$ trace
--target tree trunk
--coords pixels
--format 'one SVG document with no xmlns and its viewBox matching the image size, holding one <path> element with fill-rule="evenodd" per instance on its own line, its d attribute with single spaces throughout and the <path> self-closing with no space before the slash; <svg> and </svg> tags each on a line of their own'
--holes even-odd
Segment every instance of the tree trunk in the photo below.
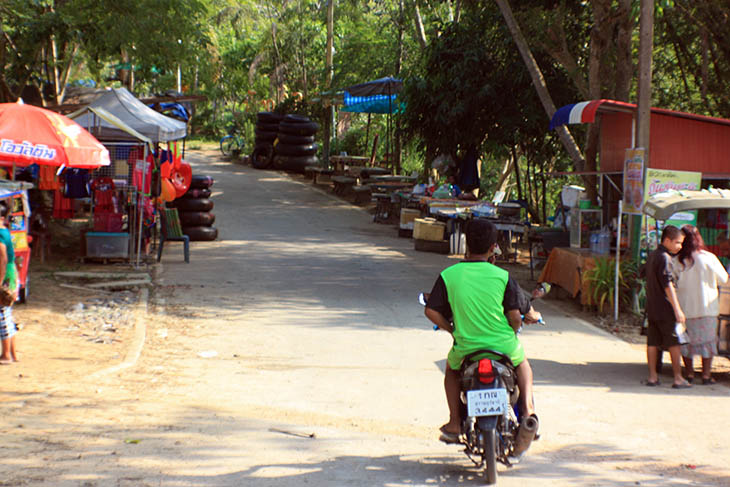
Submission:
<svg viewBox="0 0 730 487">
<path fill-rule="evenodd" d="M 523 199 L 522 187 L 521 182 L 519 162 L 519 159 L 516 148 L 513 144 L 512 151 L 512 155 L 514 163 L 514 170 L 518 195 L 518 199 L 521 200 Z"/>
<path fill-rule="evenodd" d="M 334 7 L 334 0 L 328 0 L 327 9 L 327 13 L 326 64 L 326 80 L 325 87 L 330 90 L 333 79 L 333 29 Z M 326 163 L 329 163 L 330 145 L 330 135 L 332 120 L 332 114 L 333 106 L 328 107 L 324 126 L 325 132 L 323 135 L 323 152 Z"/>
<path fill-rule="evenodd" d="M 633 67 L 631 52 L 631 40 L 633 29 L 633 25 L 631 15 L 631 0 L 619 0 L 619 10 L 618 29 L 616 45 L 616 83 L 614 96 L 616 100 L 628 102 L 630 93 Z"/>
<path fill-rule="evenodd" d="M 413 11 L 415 24 L 416 28 L 415 30 L 416 38 L 422 50 L 426 49 L 428 44 L 426 35 L 418 3 L 418 0 L 414 0 Z"/>
<path fill-rule="evenodd" d="M 538 95 L 549 118 L 552 117 L 556 110 L 554 103 L 548 91 L 544 78 L 512 13 L 508 0 L 496 0 L 514 40 L 529 72 Z M 585 163 L 580 150 L 568 129 L 564 126 L 555 128 L 575 167 L 579 171 L 584 170 Z"/>
</svg>

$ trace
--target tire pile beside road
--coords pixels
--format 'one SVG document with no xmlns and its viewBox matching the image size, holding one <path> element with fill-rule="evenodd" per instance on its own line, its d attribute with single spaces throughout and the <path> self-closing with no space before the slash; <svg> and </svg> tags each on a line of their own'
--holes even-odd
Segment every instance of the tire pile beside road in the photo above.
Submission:
<svg viewBox="0 0 730 487">
<path fill-rule="evenodd" d="M 317 164 L 318 160 L 316 154 L 318 146 L 314 141 L 319 125 L 305 116 L 297 115 L 286 115 L 278 126 L 278 133 L 274 148 L 275 155 L 273 159 L 274 167 L 295 172 L 303 172 L 306 166 Z"/>
<path fill-rule="evenodd" d="M 251 156 L 251 163 L 255 168 L 262 169 L 270 168 L 272 162 L 274 153 L 273 149 L 274 143 L 277 137 L 280 122 L 284 117 L 279 114 L 271 112 L 261 112 L 257 114 L 257 121 L 255 131 L 255 137 L 254 150 Z"/>
<path fill-rule="evenodd" d="M 214 202 L 210 199 L 212 186 L 215 181 L 209 176 L 193 175 L 190 188 L 182 197 L 171 202 L 167 206 L 177 208 L 183 233 L 188 236 L 191 241 L 208 241 L 215 240 L 218 235 L 218 229 L 212 226 L 215 221 L 215 216 L 211 211 L 214 207 Z"/>
</svg>

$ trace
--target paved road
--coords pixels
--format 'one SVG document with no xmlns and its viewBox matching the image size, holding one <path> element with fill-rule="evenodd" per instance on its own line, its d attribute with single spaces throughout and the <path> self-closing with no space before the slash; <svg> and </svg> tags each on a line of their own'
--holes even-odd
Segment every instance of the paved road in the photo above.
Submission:
<svg viewBox="0 0 730 487">
<path fill-rule="evenodd" d="M 453 261 L 441 255 L 414 252 L 411 240 L 398 239 L 393 228 L 371 223 L 370 215 L 286 175 L 225 163 L 192 151 L 189 156 L 196 173 L 209 173 L 217 180 L 213 197 L 220 241 L 193 244 L 190 264 L 184 264 L 180 246 L 166 245 L 143 352 L 137 366 L 79 386 L 72 394 L 26 408 L 25 414 L 47 415 L 42 453 L 17 461 L 17 466 L 35 473 L 27 485 L 96 486 L 253 486 L 260 487 L 481 485 L 479 474 L 457 447 L 438 443 L 436 429 L 448 415 L 442 390 L 444 358 L 451 342 L 446 334 L 433 332 L 415 298 L 418 292 L 430 286 L 441 269 Z M 500 470 L 499 486 L 601 486 L 730 485 L 728 389 L 719 385 L 675 392 L 666 385 L 652 389 L 639 385 L 644 376 L 644 352 L 563 313 L 556 301 L 539 304 L 550 326 L 527 329 L 522 336 L 536 374 L 536 395 L 543 436 L 520 466 Z"/>
<path fill-rule="evenodd" d="M 166 283 L 202 282 L 206 305 L 218 310 L 220 318 L 208 325 L 200 347 L 217 351 L 222 360 L 198 361 L 203 385 L 228 375 L 225 390 L 210 390 L 211 403 L 253 413 L 246 423 L 255 431 L 234 463 L 222 462 L 216 482 L 223 486 L 244 480 L 259 485 L 380 485 L 433 484 L 455 485 L 479 483 L 457 448 L 435 442 L 435 428 L 447 418 L 442 392 L 442 371 L 449 340 L 444 333 L 434 333 L 415 300 L 418 291 L 430 286 L 440 269 L 452 262 L 443 256 L 413 251 L 411 240 L 397 238 L 392 227 L 372 224 L 369 215 L 285 175 L 223 164 L 208 164 L 193 156 L 197 171 L 207 171 L 217 179 L 215 201 L 222 242 L 193 250 L 193 264 L 184 267 L 172 251 L 165 254 L 163 275 Z M 704 387 L 678 392 L 666 386 L 653 390 L 639 385 L 644 375 L 644 350 L 620 341 L 562 313 L 557 302 L 541 304 L 550 327 L 530 329 L 522 335 L 536 374 L 536 390 L 543 435 L 523 465 L 501 473 L 500 485 L 522 485 L 525 480 L 539 478 L 542 485 L 705 485 L 730 483 L 727 460 L 730 456 L 728 388 Z M 270 431 L 268 421 L 281 422 L 278 429 L 316 435 L 314 440 Z"/>
</svg>

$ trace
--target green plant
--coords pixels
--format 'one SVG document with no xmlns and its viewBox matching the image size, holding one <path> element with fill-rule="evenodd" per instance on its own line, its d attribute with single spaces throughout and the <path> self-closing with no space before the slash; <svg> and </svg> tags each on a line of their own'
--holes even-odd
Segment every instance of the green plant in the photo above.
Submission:
<svg viewBox="0 0 730 487">
<path fill-rule="evenodd" d="M 589 285 L 592 303 L 595 303 L 600 314 L 604 312 L 604 306 L 608 304 L 612 308 L 614 304 L 615 282 L 615 260 L 607 258 L 597 258 L 595 261 L 595 266 L 586 272 L 585 278 Z M 618 278 L 619 306 L 631 307 L 631 290 L 635 287 L 637 278 L 637 266 L 633 260 L 629 259 L 620 261 Z"/>
</svg>

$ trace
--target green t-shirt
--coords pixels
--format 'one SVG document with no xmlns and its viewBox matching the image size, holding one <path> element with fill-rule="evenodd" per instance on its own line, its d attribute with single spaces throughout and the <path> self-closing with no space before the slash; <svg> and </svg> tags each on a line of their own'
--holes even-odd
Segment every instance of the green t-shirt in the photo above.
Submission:
<svg viewBox="0 0 730 487">
<path fill-rule="evenodd" d="M 8 264 L 13 263 L 15 258 L 13 246 L 12 239 L 10 231 L 6 228 L 0 228 L 0 243 L 4 244 L 6 248 L 6 252 L 8 260 Z"/>
<path fill-rule="evenodd" d="M 486 262 L 464 262 L 452 266 L 444 270 L 441 275 L 447 289 L 448 299 L 453 313 L 454 331 L 453 335 L 455 343 L 449 356 L 449 365 L 456 370 L 466 355 L 480 349 L 492 349 L 509 356 L 516 367 L 524 360 L 525 355 L 521 344 L 504 313 L 503 300 L 509 276 L 507 271 Z"/>
</svg>

